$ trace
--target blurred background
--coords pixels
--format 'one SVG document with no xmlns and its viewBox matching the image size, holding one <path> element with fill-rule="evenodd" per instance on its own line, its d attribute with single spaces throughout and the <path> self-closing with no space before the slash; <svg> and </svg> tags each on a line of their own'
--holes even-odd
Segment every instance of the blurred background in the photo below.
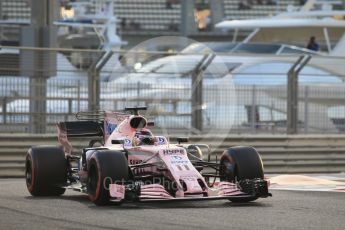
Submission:
<svg viewBox="0 0 345 230">
<path fill-rule="evenodd" d="M 258 0 L 128 0 L 69 1 L 15 0 L 0 0 L 0 133 L 55 133 L 55 122 L 74 119 L 77 111 L 120 110 L 127 106 L 149 106 L 146 116 L 155 121 L 157 131 L 164 129 L 177 134 L 203 134 L 211 131 L 222 134 L 340 134 L 345 132 L 345 87 L 344 80 L 345 58 L 345 40 L 344 1 Z M 316 46 L 310 43 L 314 36 Z"/>
</svg>

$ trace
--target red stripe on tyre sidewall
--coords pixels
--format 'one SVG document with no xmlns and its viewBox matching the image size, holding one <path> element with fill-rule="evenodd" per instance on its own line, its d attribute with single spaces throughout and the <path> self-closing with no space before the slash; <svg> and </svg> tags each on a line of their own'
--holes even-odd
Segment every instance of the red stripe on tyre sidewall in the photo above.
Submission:
<svg viewBox="0 0 345 230">
<path fill-rule="evenodd" d="M 97 177 L 98 177 L 96 190 L 95 195 L 91 195 L 90 197 L 91 201 L 95 201 L 100 197 L 101 181 L 101 173 L 98 160 L 96 159 L 98 158 L 94 158 L 95 161 L 97 166 L 97 175 L 98 173 Z"/>
</svg>

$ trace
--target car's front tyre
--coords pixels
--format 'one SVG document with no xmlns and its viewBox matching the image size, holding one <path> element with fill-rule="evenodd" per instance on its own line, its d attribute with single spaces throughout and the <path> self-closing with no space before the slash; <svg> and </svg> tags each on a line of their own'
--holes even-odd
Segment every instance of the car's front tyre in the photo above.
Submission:
<svg viewBox="0 0 345 230">
<path fill-rule="evenodd" d="M 259 154 L 253 147 L 248 147 L 241 146 L 237 147 L 232 147 L 225 151 L 221 157 L 219 170 L 220 174 L 220 180 L 232 182 L 241 185 L 241 182 L 245 182 L 247 180 L 253 180 L 257 179 L 262 180 L 264 179 L 264 175 L 263 164 L 261 158 Z M 229 199 L 230 201 L 235 202 L 248 202 L 253 201 L 259 198 L 259 196 L 252 196 L 254 197 L 238 198 L 234 197 Z"/>
<path fill-rule="evenodd" d="M 108 204 L 110 200 L 109 187 L 110 183 L 121 183 L 128 180 L 129 175 L 128 170 L 128 164 L 127 159 L 123 153 L 118 151 L 104 150 L 99 150 L 94 153 L 89 161 L 88 166 L 88 174 L 87 187 L 89 199 L 97 205 L 104 205 Z"/>
</svg>

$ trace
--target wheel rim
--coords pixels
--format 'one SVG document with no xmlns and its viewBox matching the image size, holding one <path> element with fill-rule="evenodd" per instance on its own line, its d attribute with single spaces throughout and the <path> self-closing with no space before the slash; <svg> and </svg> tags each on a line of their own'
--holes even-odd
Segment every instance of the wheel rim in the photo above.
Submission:
<svg viewBox="0 0 345 230">
<path fill-rule="evenodd" d="M 32 178 L 33 180 L 32 175 L 33 175 L 32 170 L 32 165 L 30 160 L 27 160 L 26 163 L 26 168 L 25 173 L 26 183 L 28 187 L 31 187 L 32 185 Z"/>
<path fill-rule="evenodd" d="M 235 165 L 231 163 L 232 162 L 228 159 L 226 158 L 222 160 L 220 168 L 220 179 L 223 181 L 227 181 L 234 182 L 235 180 Z"/>
</svg>

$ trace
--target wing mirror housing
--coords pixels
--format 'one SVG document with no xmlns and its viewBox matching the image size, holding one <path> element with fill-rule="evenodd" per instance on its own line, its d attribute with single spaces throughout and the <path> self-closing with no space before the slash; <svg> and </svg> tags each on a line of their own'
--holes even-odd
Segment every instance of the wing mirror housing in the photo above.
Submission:
<svg viewBox="0 0 345 230">
<path fill-rule="evenodd" d="M 187 137 L 179 137 L 178 136 L 177 141 L 179 144 L 184 143 L 185 143 L 189 142 L 189 138 Z"/>
<path fill-rule="evenodd" d="M 112 140 L 111 143 L 114 144 L 123 144 L 124 142 L 124 140 Z"/>
</svg>

